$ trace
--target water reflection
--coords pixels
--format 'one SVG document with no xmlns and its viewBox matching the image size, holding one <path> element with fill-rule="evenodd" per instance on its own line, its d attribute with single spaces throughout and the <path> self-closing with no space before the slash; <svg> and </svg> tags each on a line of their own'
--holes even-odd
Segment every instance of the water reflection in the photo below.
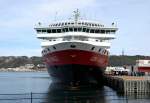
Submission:
<svg viewBox="0 0 150 103">
<path fill-rule="evenodd" d="M 99 89 L 97 88 L 89 87 L 79 88 L 81 89 L 77 88 L 66 88 L 63 86 L 59 84 L 51 84 L 49 88 L 49 92 L 47 94 L 46 99 L 45 97 L 44 103 L 106 103 L 105 100 L 104 95 L 102 95 L 104 91 L 103 87 Z"/>
<path fill-rule="evenodd" d="M 48 93 L 47 93 L 42 101 L 42 102 L 47 103 L 144 103 L 149 103 L 150 99 L 150 95 L 146 94 L 129 94 L 123 95 L 118 94 L 113 90 L 110 88 L 105 86 L 100 88 L 98 87 L 85 87 L 78 89 L 80 88 L 66 88 L 63 86 L 59 84 L 51 84 L 49 88 L 49 89 Z"/>
<path fill-rule="evenodd" d="M 133 93 L 128 93 L 123 95 L 125 96 L 129 99 L 131 100 L 132 99 L 149 99 L 150 101 L 150 93 L 135 93 L 137 94 Z"/>
</svg>

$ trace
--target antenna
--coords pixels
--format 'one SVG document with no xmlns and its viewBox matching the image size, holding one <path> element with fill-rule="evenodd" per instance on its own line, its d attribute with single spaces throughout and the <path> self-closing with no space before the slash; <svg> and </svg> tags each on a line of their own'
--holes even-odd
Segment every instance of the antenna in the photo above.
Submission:
<svg viewBox="0 0 150 103">
<path fill-rule="evenodd" d="M 75 22 L 77 22 L 80 16 L 80 13 L 78 9 L 75 11 L 74 12 L 74 16 Z"/>
</svg>

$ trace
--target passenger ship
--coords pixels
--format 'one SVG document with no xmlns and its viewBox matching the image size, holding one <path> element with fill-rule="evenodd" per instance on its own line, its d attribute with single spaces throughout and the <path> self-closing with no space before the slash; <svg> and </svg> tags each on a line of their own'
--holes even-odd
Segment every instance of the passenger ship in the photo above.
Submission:
<svg viewBox="0 0 150 103">
<path fill-rule="evenodd" d="M 108 63 L 108 59 L 110 44 L 110 40 L 114 39 L 115 38 L 115 34 L 117 30 L 118 29 L 114 23 L 113 23 L 109 26 L 107 26 L 96 21 L 92 21 L 80 19 L 80 14 L 78 10 L 74 11 L 74 18 L 73 20 L 61 21 L 55 22 L 45 26 L 40 23 L 36 25 L 35 29 L 37 33 L 37 39 L 41 39 L 42 53 L 43 58 L 46 65 L 51 78 L 52 78 L 53 82 L 57 82 L 75 86 L 79 85 L 92 83 L 101 84 L 103 80 L 102 78 L 103 76 L 103 72 Z"/>
</svg>

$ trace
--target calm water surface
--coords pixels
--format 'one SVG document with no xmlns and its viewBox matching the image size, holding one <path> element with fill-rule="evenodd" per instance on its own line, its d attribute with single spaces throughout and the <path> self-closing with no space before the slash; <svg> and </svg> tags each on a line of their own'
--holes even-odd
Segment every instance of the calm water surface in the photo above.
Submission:
<svg viewBox="0 0 150 103">
<path fill-rule="evenodd" d="M 150 95 L 146 94 L 142 95 L 128 95 L 128 99 L 127 100 L 126 96 L 118 95 L 115 91 L 110 88 L 105 86 L 101 88 L 88 87 L 80 89 L 64 89 L 60 88 L 61 86 L 62 85 L 52 83 L 47 72 L 0 72 L 0 103 L 47 103 L 150 103 Z M 33 97 L 32 101 L 30 100 L 31 96 Z M 32 91 L 32 96 L 31 94 Z"/>
</svg>

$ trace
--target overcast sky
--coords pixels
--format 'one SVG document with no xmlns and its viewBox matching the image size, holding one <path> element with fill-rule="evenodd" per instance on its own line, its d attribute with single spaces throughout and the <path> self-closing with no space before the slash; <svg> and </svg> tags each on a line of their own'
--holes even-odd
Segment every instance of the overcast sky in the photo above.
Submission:
<svg viewBox="0 0 150 103">
<path fill-rule="evenodd" d="M 37 56 L 41 56 L 41 52 L 40 41 L 36 37 L 36 33 L 34 29 L 34 25 L 40 21 L 41 22 L 48 24 L 56 19 L 58 20 L 62 20 L 70 18 L 74 10 L 79 9 L 83 18 L 87 18 L 91 20 L 97 20 L 103 23 L 108 25 L 116 21 L 119 29 L 116 35 L 118 37 L 112 41 L 111 54 L 120 55 L 123 49 L 126 55 L 150 55 L 150 17 L 150 0 L 0 0 L 0 56 L 16 55 Z M 56 11 L 58 16 L 55 18 Z"/>
</svg>

